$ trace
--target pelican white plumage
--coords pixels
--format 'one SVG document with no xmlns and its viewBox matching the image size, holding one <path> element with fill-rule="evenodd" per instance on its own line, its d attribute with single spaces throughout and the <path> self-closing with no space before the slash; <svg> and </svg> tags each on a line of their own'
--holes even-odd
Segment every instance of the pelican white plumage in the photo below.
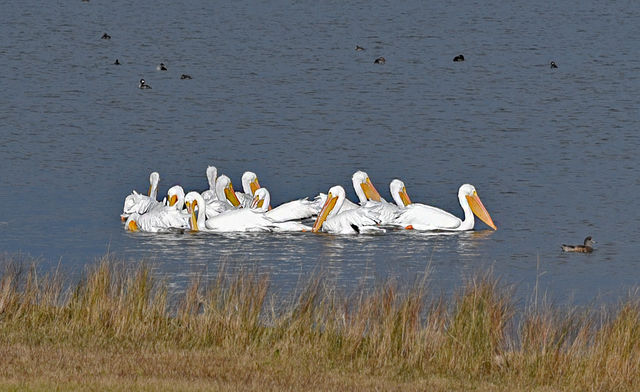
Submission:
<svg viewBox="0 0 640 392">
<path fill-rule="evenodd" d="M 383 232 L 386 231 L 375 226 L 379 223 L 379 217 L 376 211 L 370 208 L 363 207 L 347 210 L 342 210 L 345 198 L 345 192 L 342 186 L 337 185 L 329 189 L 325 203 L 320 212 L 312 229 L 313 232 L 322 231 L 337 234 L 353 234 L 369 232 Z"/>
<path fill-rule="evenodd" d="M 264 213 L 267 218 L 273 222 L 274 231 L 311 231 L 312 228 L 301 223 L 298 221 L 310 217 L 317 212 L 312 202 L 305 199 L 291 201 L 269 210 L 270 198 L 270 192 L 265 188 L 258 188 L 255 192 L 254 198 L 250 206 L 251 210 Z"/>
<path fill-rule="evenodd" d="M 464 184 L 459 188 L 458 195 L 459 202 L 464 212 L 464 221 L 450 213 L 438 208 L 418 203 L 412 203 L 403 208 L 401 213 L 393 223 L 409 229 L 424 230 L 435 230 L 458 231 L 473 230 L 475 222 L 474 214 L 485 223 L 496 231 L 497 229 L 490 216 L 480 199 L 474 186 L 470 184 Z"/>
<path fill-rule="evenodd" d="M 391 224 L 398 216 L 400 212 L 400 208 L 396 205 L 388 202 L 382 198 L 370 179 L 367 173 L 363 171 L 356 171 L 352 177 L 352 184 L 362 206 L 375 209 L 378 213 L 380 218 L 380 223 L 384 225 Z"/>
<path fill-rule="evenodd" d="M 270 205 L 270 192 L 265 188 L 260 188 L 255 191 L 253 201 L 250 206 L 250 207 L 254 209 L 258 208 L 265 213 L 268 218 L 275 222 L 283 222 L 306 219 L 318 214 L 320 207 L 317 202 L 308 200 L 307 198 L 295 200 L 284 203 L 274 208 L 269 209 Z"/>
<path fill-rule="evenodd" d="M 206 206 L 206 214 L 207 218 L 212 218 L 217 215 L 228 210 L 235 209 L 241 206 L 241 204 L 233 188 L 230 178 L 225 175 L 222 175 L 216 179 L 215 188 L 216 199 L 205 200 Z"/>
<path fill-rule="evenodd" d="M 231 232 L 283 231 L 291 231 L 286 229 L 289 225 L 283 225 L 272 221 L 260 210 L 254 210 L 250 208 L 234 209 L 223 212 L 210 218 L 207 218 L 206 207 L 204 200 L 198 192 L 189 192 L 184 199 L 190 216 L 190 226 L 192 231 Z M 197 217 L 195 212 L 197 208 L 198 212 Z M 302 229 L 296 231 L 302 231 Z"/>
<path fill-rule="evenodd" d="M 217 200 L 217 197 L 215 189 L 217 177 L 217 168 L 214 166 L 208 166 L 206 170 L 206 174 L 209 186 L 209 189 L 205 190 L 201 194 L 205 201 L 205 202 L 209 202 L 211 200 Z"/>
<path fill-rule="evenodd" d="M 242 184 L 243 192 L 236 192 L 237 197 L 243 207 L 249 207 L 253 200 L 255 191 L 260 188 L 260 185 L 257 176 L 254 172 L 249 171 L 245 171 L 242 176 L 241 183 Z"/>
<path fill-rule="evenodd" d="M 125 226 L 125 230 L 149 232 L 163 232 L 168 231 L 172 228 L 184 229 L 189 227 L 189 215 L 183 211 L 184 201 L 184 191 L 181 186 L 177 185 L 169 189 L 167 196 L 168 196 L 167 205 L 154 208 L 149 212 L 142 214 L 135 212 L 128 217 Z"/>
<path fill-rule="evenodd" d="M 157 191 L 160 177 L 158 172 L 152 172 L 149 178 L 150 184 L 148 192 L 148 195 L 141 194 L 133 190 L 131 194 L 126 197 L 124 202 L 123 211 L 121 215 L 121 220 L 126 221 L 129 216 L 133 213 L 143 214 L 148 212 L 155 207 L 163 205 L 157 201 Z"/>
<path fill-rule="evenodd" d="M 376 188 L 372 183 L 367 173 L 359 170 L 355 172 L 352 176 L 352 183 L 357 196 L 361 205 L 364 205 L 368 201 L 374 201 L 379 202 L 384 200 L 380 195 Z"/>
<path fill-rule="evenodd" d="M 390 193 L 393 199 L 397 206 L 401 208 L 405 207 L 412 203 L 407 193 L 406 188 L 404 182 L 398 179 L 393 179 L 390 184 Z"/>
</svg>

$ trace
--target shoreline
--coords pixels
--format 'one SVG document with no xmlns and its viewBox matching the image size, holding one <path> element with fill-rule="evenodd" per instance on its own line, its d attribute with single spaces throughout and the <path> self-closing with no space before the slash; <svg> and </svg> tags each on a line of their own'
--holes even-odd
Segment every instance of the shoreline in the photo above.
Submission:
<svg viewBox="0 0 640 392">
<path fill-rule="evenodd" d="M 420 282 L 404 289 L 392 280 L 380 282 L 348 296 L 342 296 L 320 276 L 312 276 L 295 297 L 285 302 L 268 295 L 269 277 L 248 270 L 228 277 L 221 273 L 213 280 L 194 279 L 183 295 L 169 295 L 166 283 L 153 277 L 150 267 L 143 262 L 132 265 L 107 256 L 89 265 L 79 283 L 70 285 L 56 272 L 40 276 L 33 265 L 19 265 L 4 257 L 0 274 L 0 387 L 38 390 L 56 387 L 66 389 L 271 390 L 275 389 L 432 390 L 637 390 L 640 386 L 640 292 L 636 290 L 616 305 L 598 305 L 594 307 L 556 307 L 543 301 L 518 307 L 512 289 L 490 274 L 473 276 L 451 296 L 435 296 Z"/>
</svg>

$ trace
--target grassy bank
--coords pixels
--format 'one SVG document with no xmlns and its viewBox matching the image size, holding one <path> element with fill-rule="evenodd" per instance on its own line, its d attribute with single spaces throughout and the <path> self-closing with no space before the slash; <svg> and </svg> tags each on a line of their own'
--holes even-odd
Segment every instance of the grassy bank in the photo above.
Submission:
<svg viewBox="0 0 640 392">
<path fill-rule="evenodd" d="M 60 389 L 273 390 L 524 390 L 571 390 L 640 391 L 640 308 L 638 292 L 618 305 L 600 309 L 570 309 L 547 306 L 521 308 L 514 305 L 511 290 L 489 275 L 473 278 L 452 298 L 433 296 L 420 284 L 404 289 L 392 282 L 382 282 L 378 286 L 347 297 L 340 295 L 320 277 L 311 278 L 299 295 L 284 303 L 268 296 L 269 278 L 251 271 L 229 276 L 223 272 L 212 282 L 194 281 L 180 298 L 170 298 L 165 283 L 153 277 L 147 264 L 133 266 L 106 257 L 89 266 L 81 282 L 70 287 L 59 274 L 39 275 L 32 266 L 4 257 L 0 280 L 0 388 Z"/>
</svg>

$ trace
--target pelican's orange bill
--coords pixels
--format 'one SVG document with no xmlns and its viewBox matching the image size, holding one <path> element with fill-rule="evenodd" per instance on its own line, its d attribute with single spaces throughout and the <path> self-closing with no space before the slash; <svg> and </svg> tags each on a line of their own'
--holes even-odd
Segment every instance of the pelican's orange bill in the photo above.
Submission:
<svg viewBox="0 0 640 392">
<path fill-rule="evenodd" d="M 261 187 L 258 181 L 257 176 L 252 182 L 251 180 L 250 187 L 252 194 L 255 194 L 256 190 L 261 188 L 259 187 Z"/>
<path fill-rule="evenodd" d="M 198 231 L 197 219 L 195 213 L 195 207 L 197 204 L 197 200 L 194 200 L 192 204 L 191 202 L 186 202 L 187 210 L 190 215 L 190 222 L 191 230 L 194 231 Z"/>
<path fill-rule="evenodd" d="M 236 195 L 232 185 L 230 182 L 229 185 L 224 189 L 224 193 L 226 197 L 229 201 L 234 207 L 238 207 L 241 204 Z"/>
<path fill-rule="evenodd" d="M 404 205 L 405 206 L 406 206 L 412 203 L 406 191 L 406 189 L 404 186 L 401 191 L 399 193 L 401 199 Z"/>
<path fill-rule="evenodd" d="M 129 223 L 128 226 L 129 230 L 133 232 L 135 232 L 139 231 L 138 225 L 137 225 L 136 221 L 132 219 Z"/>
<path fill-rule="evenodd" d="M 466 196 L 467 201 L 468 201 L 472 211 L 477 217 L 489 226 L 495 230 L 497 230 L 497 228 L 488 212 L 484 206 L 476 192 L 470 196 Z"/>
<path fill-rule="evenodd" d="M 361 183 L 361 186 L 368 200 L 375 201 L 381 201 L 381 196 L 368 177 L 367 178 L 364 183 Z"/>
<path fill-rule="evenodd" d="M 337 196 L 334 196 L 329 192 L 327 199 L 314 224 L 312 228 L 312 232 L 318 232 L 322 226 L 322 225 L 333 208 L 334 208 L 338 198 Z"/>
<path fill-rule="evenodd" d="M 174 206 L 177 202 L 178 198 L 177 195 L 172 195 L 169 200 L 169 206 Z"/>
</svg>

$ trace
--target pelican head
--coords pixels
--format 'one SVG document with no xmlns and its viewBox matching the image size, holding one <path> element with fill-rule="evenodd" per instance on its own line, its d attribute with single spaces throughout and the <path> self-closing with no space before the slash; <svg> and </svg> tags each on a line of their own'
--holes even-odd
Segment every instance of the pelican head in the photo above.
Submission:
<svg viewBox="0 0 640 392">
<path fill-rule="evenodd" d="M 192 231 L 199 231 L 204 224 L 206 217 L 205 209 L 206 205 L 201 195 L 197 192 L 191 191 L 184 198 L 187 211 L 190 215 L 190 219 L 189 223 Z M 196 217 L 196 208 L 199 211 Z"/>
<path fill-rule="evenodd" d="M 176 185 L 172 187 L 167 191 L 167 198 L 169 206 L 175 206 L 176 210 L 181 210 L 184 208 L 185 198 L 185 194 L 183 189 L 180 185 Z"/>
<path fill-rule="evenodd" d="M 242 183 L 243 191 L 245 194 L 253 196 L 256 190 L 260 188 L 260 184 L 259 184 L 257 176 L 254 172 L 247 171 L 243 173 L 242 179 Z"/>
<path fill-rule="evenodd" d="M 260 188 L 255 191 L 253 200 L 250 207 L 252 209 L 259 212 L 266 212 L 270 203 L 270 195 L 269 191 L 265 188 Z"/>
<path fill-rule="evenodd" d="M 227 200 L 232 206 L 237 207 L 241 204 L 236 195 L 234 190 L 230 179 L 225 175 L 221 175 L 216 182 L 216 194 L 219 200 Z"/>
<path fill-rule="evenodd" d="M 210 190 L 215 191 L 215 187 L 217 176 L 217 168 L 214 166 L 208 166 L 206 170 L 206 174 L 208 181 Z"/>
<path fill-rule="evenodd" d="M 400 207 L 404 207 L 412 203 L 406 191 L 404 182 L 398 179 L 395 179 L 391 181 L 389 189 L 395 203 Z"/>
<path fill-rule="evenodd" d="M 152 199 L 156 199 L 157 195 L 157 189 L 160 177 L 158 172 L 152 172 L 149 177 L 150 185 L 149 189 L 148 196 L 154 198 Z"/>
<path fill-rule="evenodd" d="M 326 200 L 316 220 L 312 229 L 312 232 L 317 232 L 321 229 L 324 222 L 329 218 L 336 215 L 341 209 L 345 199 L 345 191 L 343 187 L 338 185 L 329 189 Z"/>
<path fill-rule="evenodd" d="M 370 180 L 368 174 L 363 171 L 358 171 L 353 174 L 352 179 L 353 186 L 361 204 L 367 201 L 381 201 L 381 197 L 380 195 Z"/>
<path fill-rule="evenodd" d="M 497 230 L 497 228 L 489 214 L 480 199 L 474 186 L 470 184 L 464 184 L 459 188 L 458 197 L 462 205 L 464 205 L 462 200 L 466 200 L 472 211 L 474 215 L 475 215 L 486 224 L 495 230 Z"/>
</svg>

